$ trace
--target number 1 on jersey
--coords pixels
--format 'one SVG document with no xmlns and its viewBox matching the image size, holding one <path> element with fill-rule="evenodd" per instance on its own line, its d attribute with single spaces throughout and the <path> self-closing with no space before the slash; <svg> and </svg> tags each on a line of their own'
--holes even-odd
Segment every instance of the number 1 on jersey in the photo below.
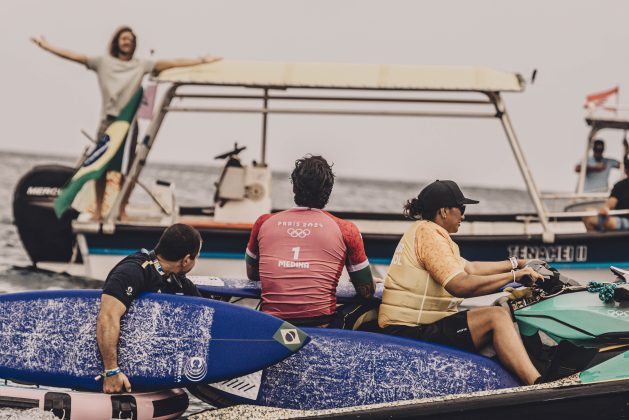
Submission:
<svg viewBox="0 0 629 420">
<path fill-rule="evenodd" d="M 300 247 L 294 247 L 293 249 L 292 247 L 293 255 L 293 260 L 297 260 L 299 259 Z"/>
</svg>

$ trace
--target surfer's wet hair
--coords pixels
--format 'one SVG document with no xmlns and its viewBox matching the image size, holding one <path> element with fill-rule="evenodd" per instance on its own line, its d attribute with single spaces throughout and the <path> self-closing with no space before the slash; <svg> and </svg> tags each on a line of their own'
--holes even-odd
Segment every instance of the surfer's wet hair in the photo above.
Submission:
<svg viewBox="0 0 629 420">
<path fill-rule="evenodd" d="M 130 56 L 134 55 L 137 44 L 137 36 L 129 26 L 123 26 L 119 28 L 114 33 L 110 42 L 109 49 L 110 55 L 118 59 L 120 53 L 119 42 L 120 37 L 123 33 L 128 32 L 132 34 L 133 38 L 133 49 Z"/>
<path fill-rule="evenodd" d="M 291 180 L 293 185 L 294 199 L 295 203 L 299 206 L 322 209 L 327 205 L 333 187 L 335 175 L 332 171 L 331 165 L 321 156 L 306 155 L 303 159 L 298 159 L 295 163 L 295 168 L 291 175 Z"/>
<path fill-rule="evenodd" d="M 177 261 L 189 254 L 191 258 L 195 259 L 200 250 L 201 241 L 201 237 L 198 231 L 189 225 L 178 223 L 171 226 L 164 231 L 155 249 L 156 254 L 168 261 Z"/>
</svg>

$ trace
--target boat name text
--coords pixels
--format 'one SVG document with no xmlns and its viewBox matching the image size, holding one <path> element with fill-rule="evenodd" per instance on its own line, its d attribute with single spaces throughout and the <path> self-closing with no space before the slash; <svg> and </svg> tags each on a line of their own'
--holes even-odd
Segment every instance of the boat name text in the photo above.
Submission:
<svg viewBox="0 0 629 420">
<path fill-rule="evenodd" d="M 575 246 L 571 245 L 509 245 L 507 255 L 522 259 L 540 259 L 549 262 L 583 262 L 587 261 L 587 246 L 583 245 L 579 245 Z"/>
</svg>

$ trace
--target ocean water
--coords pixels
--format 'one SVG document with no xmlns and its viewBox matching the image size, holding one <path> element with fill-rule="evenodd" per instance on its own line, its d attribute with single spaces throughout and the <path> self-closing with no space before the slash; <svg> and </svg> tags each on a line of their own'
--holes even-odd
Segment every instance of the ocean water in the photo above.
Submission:
<svg viewBox="0 0 629 420">
<path fill-rule="evenodd" d="M 0 293 L 34 290 L 82 288 L 98 288 L 103 284 L 97 281 L 57 274 L 44 273 L 28 268 L 30 262 L 21 244 L 13 221 L 12 204 L 14 187 L 22 175 L 35 165 L 47 163 L 74 164 L 77 158 L 26 154 L 0 151 Z M 405 201 L 417 195 L 424 182 L 404 182 L 338 178 L 328 206 L 332 210 L 376 212 L 400 212 Z M 175 182 L 178 204 L 183 205 L 211 205 L 214 189 L 214 183 L 219 172 L 217 167 L 149 164 L 140 179 L 146 185 L 152 185 L 156 179 Z M 525 191 L 471 187 L 461 183 L 465 194 L 482 202 L 476 206 L 470 206 L 468 213 L 507 213 L 515 211 L 532 211 L 533 207 Z M 292 192 L 288 173 L 274 173 L 272 196 L 275 208 L 292 207 Z M 0 409 L 0 419 L 49 419 L 49 414 L 34 412 L 23 412 L 7 409 Z M 210 407 L 192 397 L 188 413 L 200 411 Z M 140 201 L 149 199 L 141 196 L 131 198 Z"/>
</svg>

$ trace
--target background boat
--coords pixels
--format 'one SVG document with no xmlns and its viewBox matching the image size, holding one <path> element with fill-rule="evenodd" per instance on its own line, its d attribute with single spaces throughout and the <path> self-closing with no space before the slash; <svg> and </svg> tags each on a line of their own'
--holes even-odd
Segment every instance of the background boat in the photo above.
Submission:
<svg viewBox="0 0 629 420">
<path fill-rule="evenodd" d="M 503 92 L 519 93 L 525 89 L 522 75 L 479 67 L 451 67 L 347 64 L 246 62 L 226 60 L 215 64 L 166 71 L 157 78 L 167 89 L 150 124 L 120 193 L 111 200 L 109 212 L 102 221 L 94 221 L 88 210 L 79 214 L 68 211 L 60 221 L 47 210 L 64 184 L 59 180 L 72 174 L 62 168 L 37 168 L 22 179 L 15 192 L 14 216 L 31 261 L 41 268 L 102 279 L 117 260 L 136 249 L 155 243 L 164 227 L 177 221 L 194 225 L 201 233 L 205 242 L 194 274 L 212 274 L 231 277 L 244 277 L 243 253 L 252 223 L 261 214 L 292 206 L 289 198 L 284 207 L 272 201 L 270 191 L 288 182 L 273 180 L 266 160 L 268 121 L 278 115 L 349 116 L 371 118 L 434 118 L 495 120 L 503 130 L 527 189 L 519 194 L 528 205 L 515 204 L 506 214 L 473 214 L 473 208 L 455 239 L 460 244 L 462 255 L 471 260 L 501 260 L 512 256 L 544 259 L 574 276 L 585 280 L 592 277 L 591 270 L 604 269 L 611 265 L 628 266 L 623 248 L 629 243 L 629 232 L 594 233 L 586 231 L 580 220 L 583 215 L 596 214 L 594 210 L 566 212 L 564 206 L 576 200 L 602 199 L 585 194 L 552 194 L 545 197 L 559 200 L 554 209 L 545 204 L 531 174 L 502 97 Z M 261 153 L 259 161 L 241 162 L 238 156 L 242 146 L 216 157 L 225 160 L 213 201 L 208 193 L 206 204 L 199 206 L 180 205 L 174 184 L 162 178 L 150 184 L 139 178 L 166 115 L 173 112 L 248 115 L 261 115 Z M 391 199 L 385 184 L 362 195 L 353 195 L 352 204 L 336 211 L 339 216 L 355 221 L 363 235 L 368 256 L 380 275 L 384 273 L 399 239 L 409 222 L 402 219 L 399 210 L 406 199 L 416 195 L 421 186 L 416 184 L 402 199 Z M 136 185 L 142 186 L 148 199 L 139 206 L 127 208 L 127 218 L 118 221 L 124 190 L 140 191 Z M 361 204 L 378 196 L 394 204 L 392 211 L 386 211 L 392 204 L 361 210 Z M 213 181 L 204 178 L 197 186 L 198 191 Z"/>
</svg>

